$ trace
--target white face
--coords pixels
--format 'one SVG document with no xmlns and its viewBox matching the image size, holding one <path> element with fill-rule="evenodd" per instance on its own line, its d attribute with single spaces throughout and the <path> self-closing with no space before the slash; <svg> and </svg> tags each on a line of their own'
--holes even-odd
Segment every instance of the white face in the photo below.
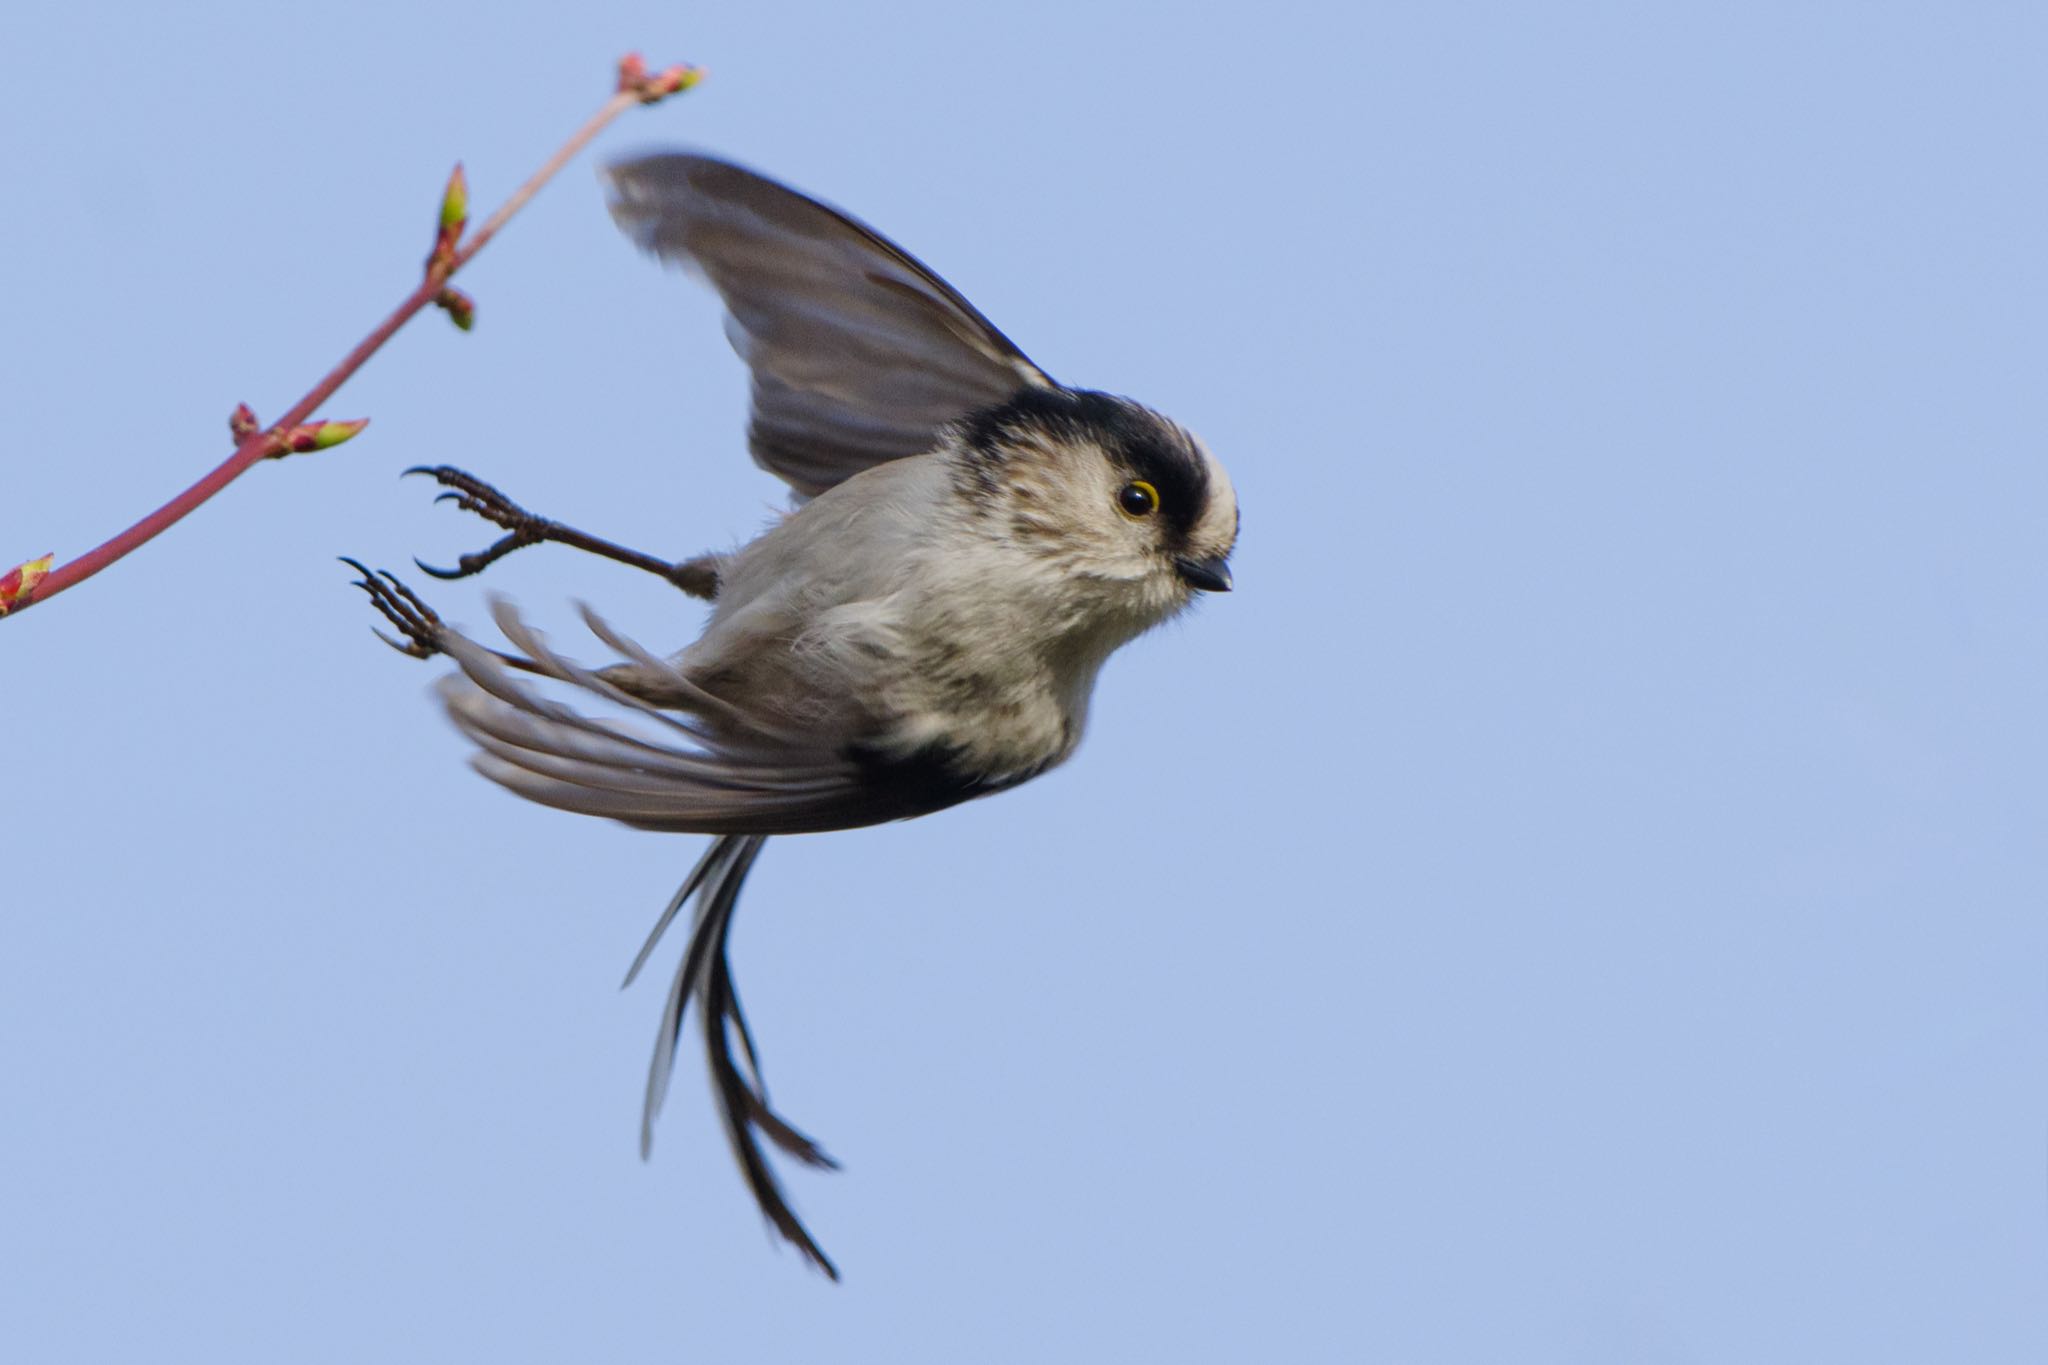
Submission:
<svg viewBox="0 0 2048 1365">
<path fill-rule="evenodd" d="M 1185 607 L 1197 590 L 1228 587 L 1227 559 L 1237 535 L 1238 509 L 1228 473 L 1197 438 L 1151 412 L 1126 403 L 1135 431 L 1021 424 L 1002 433 L 998 451 L 1005 529 L 1016 547 L 1055 563 L 1066 577 L 1118 588 L 1126 607 L 1151 624 Z"/>
</svg>

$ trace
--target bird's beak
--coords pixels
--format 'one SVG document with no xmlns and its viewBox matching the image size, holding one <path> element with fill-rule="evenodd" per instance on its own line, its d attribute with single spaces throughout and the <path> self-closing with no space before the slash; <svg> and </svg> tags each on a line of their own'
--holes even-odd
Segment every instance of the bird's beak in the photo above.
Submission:
<svg viewBox="0 0 2048 1365">
<path fill-rule="evenodd" d="M 1204 591 L 1223 592 L 1232 590 L 1232 580 L 1226 560 L 1221 556 L 1206 558 L 1180 557 L 1175 562 L 1176 568 L 1183 581 L 1193 588 Z"/>
</svg>

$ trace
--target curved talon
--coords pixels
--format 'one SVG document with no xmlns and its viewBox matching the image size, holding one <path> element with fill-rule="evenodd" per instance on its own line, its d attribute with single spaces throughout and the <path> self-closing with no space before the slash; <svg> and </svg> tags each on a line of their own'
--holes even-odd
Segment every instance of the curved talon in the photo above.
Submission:
<svg viewBox="0 0 2048 1365">
<path fill-rule="evenodd" d="M 403 644 L 372 625 L 371 630 L 373 635 L 388 646 L 399 652 L 412 657 L 424 657 L 416 652 L 417 647 Z"/>
<path fill-rule="evenodd" d="M 420 571 L 434 578 L 445 581 L 455 581 L 467 576 L 471 571 L 460 568 L 449 569 L 432 566 L 414 556 L 414 563 Z"/>
</svg>

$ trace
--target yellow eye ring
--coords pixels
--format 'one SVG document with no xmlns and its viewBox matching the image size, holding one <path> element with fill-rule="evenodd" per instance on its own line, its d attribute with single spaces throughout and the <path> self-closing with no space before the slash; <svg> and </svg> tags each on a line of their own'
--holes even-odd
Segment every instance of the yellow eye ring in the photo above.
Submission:
<svg viewBox="0 0 2048 1365">
<path fill-rule="evenodd" d="M 1153 484 L 1143 480 L 1134 480 L 1122 486 L 1117 496 L 1118 509 L 1127 517 L 1134 520 L 1142 519 L 1154 513 L 1159 507 L 1159 495 Z"/>
</svg>

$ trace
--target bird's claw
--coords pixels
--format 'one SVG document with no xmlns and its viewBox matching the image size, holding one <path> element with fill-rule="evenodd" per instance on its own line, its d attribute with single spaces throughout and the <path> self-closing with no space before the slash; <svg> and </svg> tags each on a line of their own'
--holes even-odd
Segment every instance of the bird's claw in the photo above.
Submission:
<svg viewBox="0 0 2048 1365">
<path fill-rule="evenodd" d="M 400 580 L 387 571 L 373 571 L 359 561 L 344 555 L 341 560 L 362 575 L 354 584 L 364 590 L 379 613 L 400 632 L 404 640 L 395 639 L 374 628 L 373 633 L 394 649 L 411 657 L 425 659 L 443 652 L 441 637 L 445 628 L 437 613 Z"/>
<path fill-rule="evenodd" d="M 553 523 L 518 506 L 493 486 L 460 469 L 445 465 L 410 467 L 404 475 L 428 475 L 450 490 L 436 497 L 435 504 L 453 501 L 459 509 L 479 515 L 510 533 L 484 550 L 461 556 L 454 568 L 440 568 L 415 560 L 421 571 L 443 580 L 454 580 L 474 575 L 510 552 L 548 539 Z"/>
<path fill-rule="evenodd" d="M 541 523 L 541 519 L 513 502 L 493 486 L 458 468 L 443 465 L 439 466 L 415 466 L 404 471 L 404 476 L 427 475 L 451 491 L 436 497 L 436 502 L 457 501 L 463 510 L 475 513 L 507 530 L 516 530 Z"/>
<path fill-rule="evenodd" d="M 420 571 L 439 580 L 452 581 L 470 576 L 479 570 L 485 564 L 475 562 L 482 556 L 476 555 L 464 555 L 455 568 L 446 568 L 430 565 L 415 556 L 413 562 Z"/>
</svg>

